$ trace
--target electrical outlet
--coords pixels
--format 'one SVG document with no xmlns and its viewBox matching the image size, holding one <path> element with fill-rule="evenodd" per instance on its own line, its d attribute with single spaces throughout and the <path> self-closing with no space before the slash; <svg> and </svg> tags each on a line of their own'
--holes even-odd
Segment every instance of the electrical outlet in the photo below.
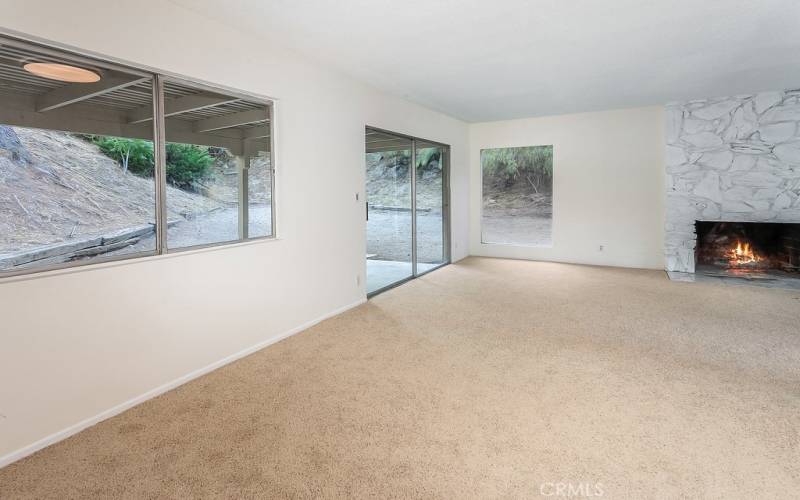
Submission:
<svg viewBox="0 0 800 500">
<path fill-rule="evenodd" d="M 599 245 L 599 251 L 602 252 L 604 251 L 604 245 Z"/>
<path fill-rule="evenodd" d="M 360 286 L 361 282 L 361 279 L 360 274 L 357 274 L 356 278 L 356 282 L 357 286 Z"/>
<path fill-rule="evenodd" d="M 355 196 L 356 201 L 359 201 L 360 197 L 360 193 L 356 191 Z"/>
</svg>

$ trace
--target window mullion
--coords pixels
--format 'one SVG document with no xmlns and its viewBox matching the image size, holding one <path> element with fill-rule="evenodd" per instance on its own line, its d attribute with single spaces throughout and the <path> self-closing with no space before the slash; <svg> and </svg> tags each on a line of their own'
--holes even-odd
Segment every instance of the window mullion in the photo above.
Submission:
<svg viewBox="0 0 800 500">
<path fill-rule="evenodd" d="M 250 154 L 247 146 L 243 140 L 242 153 L 242 157 L 237 158 L 237 168 L 239 177 L 238 190 L 238 198 L 239 210 L 238 214 L 239 230 L 239 240 L 246 240 L 249 236 L 249 192 L 248 194 L 249 178 Z"/>
<path fill-rule="evenodd" d="M 167 253 L 167 231 L 168 227 L 166 197 L 166 150 L 164 104 L 164 83 L 161 75 L 155 75 L 153 83 L 153 101 L 154 155 L 155 170 L 154 175 L 156 190 L 156 246 L 158 254 Z"/>
</svg>

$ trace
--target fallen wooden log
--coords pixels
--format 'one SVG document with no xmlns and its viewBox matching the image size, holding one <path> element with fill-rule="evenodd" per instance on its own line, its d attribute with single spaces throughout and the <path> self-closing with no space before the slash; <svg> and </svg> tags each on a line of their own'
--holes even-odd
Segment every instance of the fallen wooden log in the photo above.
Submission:
<svg viewBox="0 0 800 500">
<path fill-rule="evenodd" d="M 0 255 L 0 270 L 5 270 L 22 267 L 28 264 L 47 265 L 62 263 L 76 258 L 106 253 L 138 242 L 140 238 L 154 232 L 156 227 L 152 224 L 145 225 L 128 228 L 110 233 L 109 234 L 43 246 L 10 254 Z M 135 238 L 136 242 L 131 243 Z"/>
<path fill-rule="evenodd" d="M 137 243 L 141 240 L 138 237 L 108 245 L 104 245 L 83 249 L 73 253 L 69 260 L 94 256 L 120 249 Z"/>
<path fill-rule="evenodd" d="M 70 259 L 71 254 L 65 254 L 43 259 L 32 261 L 10 268 L 6 269 L 0 268 L 0 270 L 6 270 L 4 271 L 15 270 L 20 270 L 29 269 L 35 267 L 50 266 L 68 262 Z"/>
<path fill-rule="evenodd" d="M 16 267 L 31 262 L 74 253 L 76 251 L 102 244 L 102 236 L 99 236 L 81 240 L 65 242 L 51 245 L 43 246 L 20 252 L 0 256 L 0 269 L 6 269 Z"/>
<path fill-rule="evenodd" d="M 109 245 L 126 240 L 143 236 L 154 232 L 155 228 L 154 224 L 146 224 L 144 225 L 125 229 L 102 236 L 102 245 Z"/>
</svg>

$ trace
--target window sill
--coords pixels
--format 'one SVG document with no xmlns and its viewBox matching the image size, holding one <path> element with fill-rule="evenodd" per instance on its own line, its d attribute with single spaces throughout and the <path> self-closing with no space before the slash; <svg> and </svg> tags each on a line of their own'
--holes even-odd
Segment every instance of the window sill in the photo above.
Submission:
<svg viewBox="0 0 800 500">
<path fill-rule="evenodd" d="M 35 269 L 24 270 L 17 274 L 0 275 L 0 286 L 6 283 L 10 283 L 33 280 L 75 273 L 90 272 L 94 270 L 105 269 L 113 267 L 134 265 L 147 262 L 205 253 L 282 241 L 279 237 L 270 236 L 241 241 L 229 242 L 190 247 L 183 249 L 168 250 L 162 254 L 149 253 L 126 256 L 116 256 L 107 260 L 91 261 L 84 263 L 66 263 L 60 267 L 40 271 Z"/>
</svg>

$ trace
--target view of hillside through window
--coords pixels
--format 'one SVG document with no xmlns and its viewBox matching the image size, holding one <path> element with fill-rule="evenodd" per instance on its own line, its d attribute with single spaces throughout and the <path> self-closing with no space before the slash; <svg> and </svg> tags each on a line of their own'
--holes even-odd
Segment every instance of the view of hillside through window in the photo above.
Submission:
<svg viewBox="0 0 800 500">
<path fill-rule="evenodd" d="M 272 204 L 271 108 L 268 100 L 85 57 L 55 51 L 0 37 L 0 275 L 20 274 L 99 261 L 159 254 L 174 250 L 273 236 Z"/>
<path fill-rule="evenodd" d="M 155 250 L 155 193 L 152 159 L 153 142 L 139 139 L 129 140 L 75 134 L 58 131 L 0 125 L 0 270 L 81 260 L 104 254 L 118 254 Z M 182 210 L 193 210 L 198 204 L 192 195 L 181 192 Z"/>
<path fill-rule="evenodd" d="M 482 214 L 481 227 L 483 243 L 512 244 L 534 246 L 548 246 L 552 244 L 553 177 L 553 145 L 487 149 L 481 150 L 482 186 Z"/>
<path fill-rule="evenodd" d="M 167 184 L 177 189 L 168 190 L 166 197 L 168 212 L 177 215 L 168 217 L 168 247 L 174 249 L 239 240 L 240 201 L 239 196 L 243 158 L 236 156 L 225 148 L 196 146 L 188 144 L 168 143 L 166 148 L 167 174 Z M 263 151 L 250 158 L 248 166 L 249 211 L 248 236 L 252 238 L 271 235 L 271 181 L 269 155 Z M 189 192 L 203 203 L 197 210 L 185 210 L 183 196 Z M 171 178 L 170 169 L 180 165 L 186 167 L 179 179 Z"/>
<path fill-rule="evenodd" d="M 86 260 L 96 257 L 155 251 L 155 194 L 153 141 L 0 125 L 0 271 Z M 166 156 L 168 241 L 172 248 L 238 239 L 239 160 L 225 148 L 168 143 Z M 250 237 L 271 235 L 271 182 L 269 153 L 261 151 L 251 157 L 249 164 Z"/>
</svg>

